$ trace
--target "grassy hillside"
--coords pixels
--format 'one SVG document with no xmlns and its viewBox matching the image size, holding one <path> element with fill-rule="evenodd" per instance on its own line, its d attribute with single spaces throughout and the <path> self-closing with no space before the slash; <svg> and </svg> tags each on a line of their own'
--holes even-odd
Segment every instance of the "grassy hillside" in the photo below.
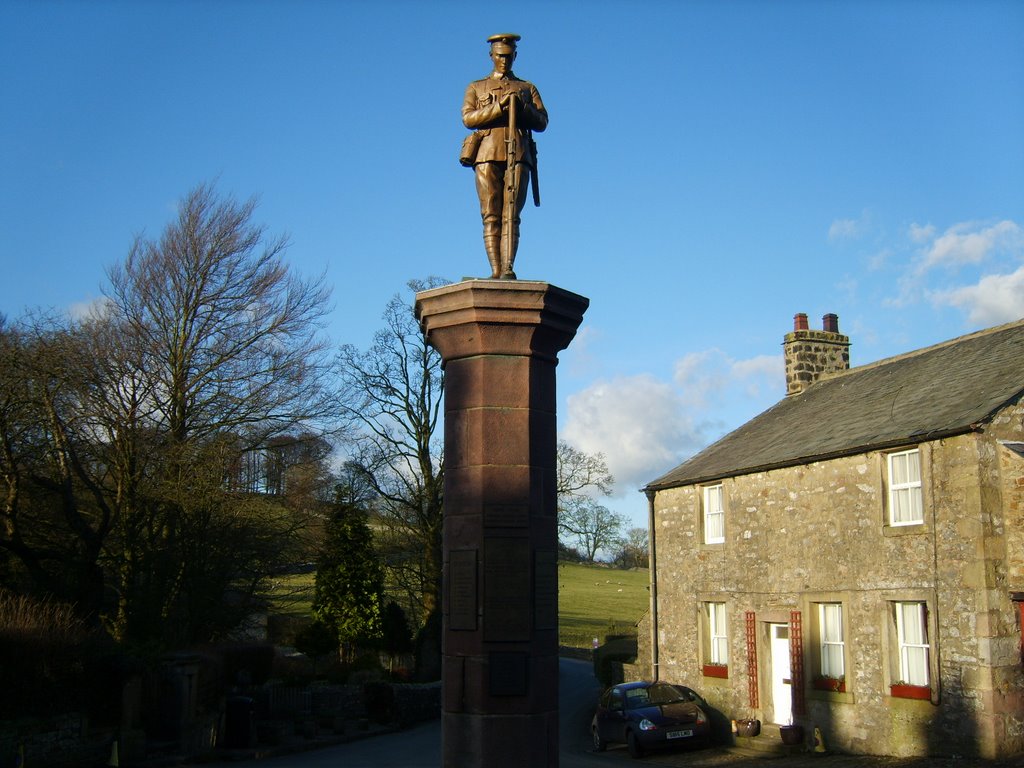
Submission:
<svg viewBox="0 0 1024 768">
<path fill-rule="evenodd" d="M 649 608 L 648 586 L 649 578 L 647 570 L 627 571 L 594 566 L 559 563 L 559 629 L 560 643 L 567 646 L 590 648 L 594 637 L 603 643 L 606 633 L 635 633 L 635 625 Z"/>
<path fill-rule="evenodd" d="M 595 637 L 601 642 L 608 633 L 629 633 L 634 631 L 634 626 L 648 609 L 648 571 L 626 571 L 594 566 L 559 563 L 559 638 L 562 645 L 573 647 L 590 648 Z M 277 579 L 275 603 L 271 610 L 276 614 L 301 619 L 309 617 L 315 573 L 282 576 Z"/>
</svg>

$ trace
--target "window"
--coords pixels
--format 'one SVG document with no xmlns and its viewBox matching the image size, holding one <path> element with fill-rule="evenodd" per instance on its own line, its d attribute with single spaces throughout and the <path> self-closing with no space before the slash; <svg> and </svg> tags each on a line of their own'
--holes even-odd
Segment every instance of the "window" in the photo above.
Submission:
<svg viewBox="0 0 1024 768">
<path fill-rule="evenodd" d="M 725 603 L 708 603 L 709 616 L 710 658 L 710 663 L 721 665 L 728 665 L 728 645 Z"/>
<path fill-rule="evenodd" d="M 902 683 L 914 686 L 928 686 L 930 678 L 929 671 L 929 648 L 927 626 L 927 613 L 926 604 L 922 602 L 895 602 L 895 611 L 899 657 L 899 678 Z"/>
<path fill-rule="evenodd" d="M 723 499 L 723 489 L 721 484 L 703 488 L 704 538 L 704 543 L 708 544 L 719 543 L 724 543 L 725 539 Z"/>
<path fill-rule="evenodd" d="M 728 630 L 726 608 L 725 603 L 717 602 L 705 602 L 702 619 L 705 640 L 704 645 L 704 676 L 723 677 L 727 676 L 728 654 Z"/>
<path fill-rule="evenodd" d="M 889 504 L 889 521 L 892 526 L 914 525 L 923 523 L 920 463 L 920 453 L 918 449 L 888 454 Z"/>
<path fill-rule="evenodd" d="M 819 609 L 820 663 L 820 676 L 828 678 L 840 679 L 845 676 L 844 639 L 843 612 L 841 603 L 820 603 Z"/>
</svg>

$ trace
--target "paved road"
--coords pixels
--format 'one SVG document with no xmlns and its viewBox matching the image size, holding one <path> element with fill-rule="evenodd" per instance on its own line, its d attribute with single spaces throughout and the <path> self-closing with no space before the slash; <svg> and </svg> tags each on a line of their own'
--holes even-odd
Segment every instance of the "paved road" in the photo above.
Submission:
<svg viewBox="0 0 1024 768">
<path fill-rule="evenodd" d="M 713 747 L 709 749 L 655 754 L 638 761 L 631 760 L 624 748 L 611 748 L 605 753 L 592 752 L 589 734 L 589 723 L 600 688 L 593 676 L 591 663 L 562 658 L 560 665 L 560 768 L 620 768 L 643 765 L 670 766 L 677 768 L 1008 768 L 1024 768 L 1024 760 L 992 762 L 963 759 L 901 759 L 855 756 L 805 754 L 768 759 L 741 754 L 734 750 Z M 402 732 L 379 736 L 334 747 L 253 761 L 237 761 L 231 765 L 248 765 L 254 768 L 438 768 L 441 763 L 441 743 L 439 719 Z"/>
</svg>

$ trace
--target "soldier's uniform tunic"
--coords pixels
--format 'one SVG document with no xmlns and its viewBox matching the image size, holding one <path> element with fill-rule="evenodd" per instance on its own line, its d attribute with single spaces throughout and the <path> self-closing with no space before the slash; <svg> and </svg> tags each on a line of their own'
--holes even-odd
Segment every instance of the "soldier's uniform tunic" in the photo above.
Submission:
<svg viewBox="0 0 1024 768">
<path fill-rule="evenodd" d="M 495 276 L 514 277 L 512 268 L 518 243 L 520 214 L 525 202 L 529 185 L 529 174 L 537 167 L 531 132 L 542 132 L 548 125 L 548 116 L 537 88 L 532 83 L 520 79 L 509 71 L 504 76 L 497 72 L 484 79 L 473 81 L 467 87 L 462 108 L 462 117 L 465 127 L 478 131 L 481 140 L 474 162 L 477 192 L 479 196 L 485 247 Z M 505 203 L 507 158 L 506 143 L 508 128 L 508 114 L 501 109 L 501 98 L 514 91 L 520 99 L 516 115 L 517 151 L 516 163 L 517 197 L 511 238 L 503 237 L 511 223 L 505 220 L 508 214 Z"/>
</svg>

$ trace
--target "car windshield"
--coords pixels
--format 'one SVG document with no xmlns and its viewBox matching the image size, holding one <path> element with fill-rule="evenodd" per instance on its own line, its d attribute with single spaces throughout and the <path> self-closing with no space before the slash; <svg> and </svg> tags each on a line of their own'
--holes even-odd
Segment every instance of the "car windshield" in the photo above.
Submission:
<svg viewBox="0 0 1024 768">
<path fill-rule="evenodd" d="M 631 709 L 689 701 L 679 690 L 669 684 L 657 683 L 648 687 L 625 690 L 626 698 L 626 708 Z"/>
</svg>

